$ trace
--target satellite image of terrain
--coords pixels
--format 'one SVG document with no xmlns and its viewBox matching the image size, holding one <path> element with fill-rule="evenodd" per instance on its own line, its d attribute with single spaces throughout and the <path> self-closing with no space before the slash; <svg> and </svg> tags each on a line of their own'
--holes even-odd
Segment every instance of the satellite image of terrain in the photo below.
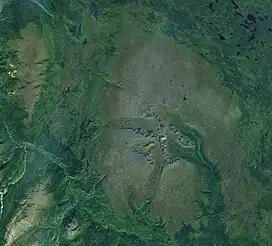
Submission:
<svg viewBox="0 0 272 246">
<path fill-rule="evenodd" d="M 33 0 L 0 0 L 0 246 L 272 246 L 272 0 Z"/>
</svg>

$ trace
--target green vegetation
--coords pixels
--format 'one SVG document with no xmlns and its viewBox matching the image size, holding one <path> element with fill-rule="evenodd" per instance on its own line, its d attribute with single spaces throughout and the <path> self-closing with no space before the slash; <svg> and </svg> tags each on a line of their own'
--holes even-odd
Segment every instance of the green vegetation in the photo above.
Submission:
<svg viewBox="0 0 272 246">
<path fill-rule="evenodd" d="M 269 1 L 261 3 L 249 3 L 249 8 L 233 1 L 221 3 L 212 3 L 188 1 L 113 1 L 106 0 L 92 1 L 82 0 L 76 1 L 52 0 L 42 3 L 31 1 L 14 1 L 0 6 L 0 150 L 0 245 L 97 245 L 268 245 L 272 244 L 271 207 L 272 188 L 271 143 L 272 136 L 271 125 L 271 60 L 270 44 L 271 34 L 265 17 L 271 8 Z M 105 191 L 105 181 L 108 177 L 100 168 L 106 159 L 112 140 L 109 132 L 113 129 L 131 129 L 140 128 L 155 133 L 159 124 L 151 117 L 121 117 L 112 120 L 104 109 L 110 94 L 125 88 L 125 81 L 110 77 L 108 68 L 119 52 L 117 43 L 119 35 L 124 31 L 123 22 L 137 23 L 150 40 L 154 29 L 159 30 L 199 54 L 217 68 L 223 84 L 238 95 L 242 116 L 235 132 L 246 153 L 241 165 L 229 164 L 229 168 L 237 169 L 238 180 L 247 178 L 238 176 L 250 172 L 250 178 L 261 188 L 257 190 L 260 195 L 255 205 L 242 215 L 246 218 L 261 218 L 246 232 L 242 231 L 240 236 L 232 236 L 233 229 L 228 229 L 229 212 L 226 204 L 229 194 L 223 180 L 228 174 L 212 152 L 207 152 L 205 144 L 210 136 L 209 130 L 201 131 L 198 124 L 183 118 L 179 111 L 167 108 L 160 114 L 165 125 L 170 126 L 193 143 L 194 148 L 186 148 L 180 144 L 174 135 L 167 135 L 167 148 L 173 157 L 193 164 L 207 185 L 196 202 L 200 213 L 195 215 L 195 220 L 200 221 L 198 227 L 180 220 L 180 230 L 171 234 L 166 229 L 166 222 L 163 218 L 155 219 L 151 212 L 155 196 L 145 196 L 139 201 L 138 196 L 131 191 L 126 205 L 128 209 L 121 215 L 114 209 L 113 202 Z M 45 68 L 37 75 L 40 90 L 35 94 L 34 109 L 29 120 L 25 91 L 20 89 L 25 75 L 20 76 L 15 70 L 35 72 L 40 65 Z M 22 38 L 28 43 L 30 39 L 40 50 L 45 50 L 42 60 L 36 61 L 28 51 L 31 62 L 26 65 L 20 60 L 21 50 L 9 44 L 12 39 L 22 46 Z M 250 12 L 259 16 L 257 27 L 250 26 L 248 32 L 240 25 Z M 159 172 L 154 178 L 155 168 L 150 176 L 155 179 L 160 178 L 167 165 L 160 159 Z M 34 206 L 38 192 L 43 198 L 39 206 Z M 215 122 L 211 131 L 223 128 L 221 123 Z M 30 24 L 34 31 L 24 36 L 23 31 L 28 29 Z M 256 231 L 255 237 L 248 237 L 251 231 Z M 156 194 L 157 187 L 146 194 Z"/>
</svg>

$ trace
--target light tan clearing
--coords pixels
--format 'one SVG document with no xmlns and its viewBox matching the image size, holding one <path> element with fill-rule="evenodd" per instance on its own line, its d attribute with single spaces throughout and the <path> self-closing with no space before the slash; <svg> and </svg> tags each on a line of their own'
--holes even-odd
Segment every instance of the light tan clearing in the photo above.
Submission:
<svg viewBox="0 0 272 246">
<path fill-rule="evenodd" d="M 116 81 L 123 81 L 122 89 L 114 89 L 105 96 L 103 104 L 109 118 L 118 119 L 125 117 L 132 119 L 142 118 L 151 113 L 151 118 L 157 114 L 159 108 L 164 106 L 178 110 L 184 120 L 194 123 L 204 135 L 219 129 L 223 132 L 233 131 L 241 113 L 235 97 L 230 90 L 221 86 L 217 78 L 216 73 L 204 60 L 170 38 L 159 33 L 155 28 L 152 35 L 145 34 L 135 23 L 133 27 L 127 28 L 125 23 L 117 40 L 119 54 L 112 61 L 109 71 Z M 149 195 L 153 196 L 152 200 L 151 213 L 154 218 L 162 217 L 166 222 L 167 229 L 171 234 L 180 229 L 182 222 L 191 222 L 196 230 L 200 221 L 194 218 L 201 212 L 195 202 L 200 189 L 206 189 L 205 177 L 196 170 L 193 164 L 181 160 L 164 168 L 160 171 L 156 165 L 151 165 L 149 158 L 134 151 L 141 141 L 155 141 L 150 137 L 142 136 L 130 130 L 113 129 L 109 131 L 111 146 L 104 164 L 100 168 L 108 177 L 104 183 L 106 191 L 117 211 L 121 213 L 126 213 L 128 206 L 127 201 L 130 193 L 135 193 L 138 204 Z M 221 133 L 213 138 L 220 139 Z M 216 155 L 213 159 L 218 159 Z"/>
<path fill-rule="evenodd" d="M 19 80 L 16 86 L 15 90 L 18 90 L 19 93 L 23 95 L 24 100 L 27 112 L 30 120 L 34 110 L 35 104 L 38 99 L 41 88 L 44 82 L 44 74 L 46 66 L 42 61 L 47 58 L 47 50 L 41 30 L 35 24 L 31 23 L 24 28 L 20 32 L 20 38 L 9 41 L 10 47 L 17 52 L 17 57 L 13 64 L 17 70 L 16 76 Z"/>
<path fill-rule="evenodd" d="M 25 201 L 21 202 L 23 203 L 21 210 L 16 213 L 9 225 L 5 236 L 6 238 L 6 246 L 12 246 L 15 241 L 28 230 L 34 226 L 37 226 L 43 210 L 47 208 L 53 201 L 53 197 L 52 193 L 48 193 L 46 190 L 46 186 L 48 181 L 44 181 L 36 187 L 31 191 L 30 191 L 28 196 Z"/>
</svg>

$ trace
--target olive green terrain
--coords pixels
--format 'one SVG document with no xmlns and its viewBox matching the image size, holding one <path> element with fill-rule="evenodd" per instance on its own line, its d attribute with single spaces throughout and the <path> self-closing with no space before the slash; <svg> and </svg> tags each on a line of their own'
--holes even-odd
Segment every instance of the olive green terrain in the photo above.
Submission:
<svg viewBox="0 0 272 246">
<path fill-rule="evenodd" d="M 271 116 L 272 96 L 271 75 L 272 3 L 268 1 L 235 1 L 121 0 L 46 0 L 3 1 L 0 5 L 0 171 L 0 245 L 43 245 L 47 246 L 68 245 L 243 245 L 272 245 L 272 168 L 271 161 L 272 120 Z"/>
</svg>

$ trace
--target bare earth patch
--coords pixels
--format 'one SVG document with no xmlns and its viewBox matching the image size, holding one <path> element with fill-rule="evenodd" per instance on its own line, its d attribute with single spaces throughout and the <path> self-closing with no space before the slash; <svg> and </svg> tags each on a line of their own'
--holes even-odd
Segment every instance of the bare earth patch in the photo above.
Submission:
<svg viewBox="0 0 272 246">
<path fill-rule="evenodd" d="M 34 226 L 37 226 L 42 212 L 51 203 L 53 198 L 52 194 L 46 191 L 46 187 L 47 181 L 40 184 L 31 191 L 29 193 L 28 197 L 23 203 L 22 209 L 16 213 L 14 217 L 10 223 L 6 235 L 6 246 L 10 246 L 22 235 L 28 230 Z"/>
<path fill-rule="evenodd" d="M 14 64 L 17 71 L 16 75 L 19 81 L 15 88 L 18 92 L 22 94 L 24 99 L 25 104 L 30 120 L 35 106 L 35 104 L 38 99 L 41 88 L 44 82 L 44 76 L 43 74 L 46 68 L 43 60 L 47 58 L 47 48 L 46 48 L 41 30 L 34 24 L 30 23 L 23 29 L 20 32 L 21 37 L 17 39 L 9 41 L 10 47 L 17 52 L 17 57 Z"/>
<path fill-rule="evenodd" d="M 225 219 L 231 224 L 227 226 L 228 233 L 232 234 L 237 229 L 232 218 L 232 214 L 254 213 L 254 207 L 258 199 L 259 185 L 250 179 L 248 172 L 241 164 L 245 156 L 244 145 L 237 134 L 237 123 L 241 115 L 236 95 L 221 85 L 213 68 L 199 56 L 191 52 L 182 45 L 154 30 L 152 35 L 146 34 L 137 27 L 129 29 L 123 27 L 118 48 L 119 54 L 112 61 L 110 72 L 118 81 L 123 81 L 122 88 L 111 89 L 111 93 L 106 95 L 103 103 L 109 119 L 116 120 L 129 119 L 136 122 L 133 126 L 126 124 L 109 130 L 111 145 L 107 158 L 100 169 L 109 176 L 104 185 L 109 196 L 117 211 L 126 211 L 128 197 L 131 192 L 135 193 L 139 202 L 151 195 L 152 200 L 151 213 L 154 218 L 162 217 L 167 223 L 168 232 L 173 233 L 181 227 L 182 219 L 191 223 L 197 230 L 199 223 L 195 218 L 199 212 L 199 208 L 194 202 L 198 196 L 198 191 L 205 188 L 205 178 L 195 169 L 193 165 L 184 160 L 172 161 L 170 165 L 166 165 L 167 161 L 163 151 L 164 147 L 159 145 L 147 154 L 142 149 L 146 146 L 152 144 L 156 146 L 156 142 L 164 138 L 164 125 L 168 122 L 159 122 L 159 109 L 164 106 L 178 111 L 184 120 L 193 125 L 204 137 L 204 144 L 205 154 L 213 161 L 219 164 L 223 181 L 223 193 L 226 206 Z M 155 120 L 158 130 L 145 129 L 147 120 Z M 249 221 L 241 218 L 240 224 L 246 228 Z M 143 118 L 140 124 L 138 118 Z M 157 148 L 157 152 L 153 150 Z"/>
</svg>

